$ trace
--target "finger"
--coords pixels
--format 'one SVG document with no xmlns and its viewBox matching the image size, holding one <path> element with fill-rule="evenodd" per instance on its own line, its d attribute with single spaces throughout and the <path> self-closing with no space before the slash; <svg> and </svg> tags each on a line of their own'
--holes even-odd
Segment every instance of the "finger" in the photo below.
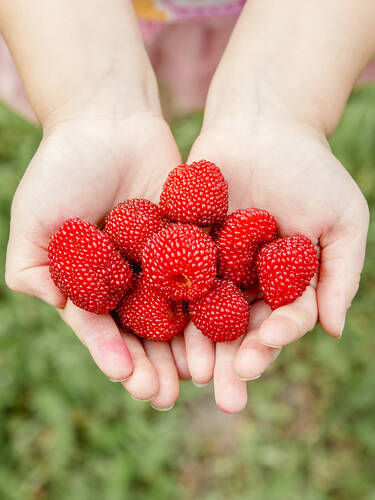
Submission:
<svg viewBox="0 0 375 500">
<path fill-rule="evenodd" d="M 187 357 L 185 341 L 183 334 L 181 334 L 171 339 L 170 343 L 175 363 L 180 379 L 187 380 L 191 378 L 187 360 Z"/>
<path fill-rule="evenodd" d="M 206 337 L 190 322 L 186 328 L 184 333 L 188 365 L 192 380 L 194 384 L 199 386 L 207 384 L 213 377 L 215 357 L 215 351 L 214 344 L 210 339 Z"/>
<path fill-rule="evenodd" d="M 135 399 L 143 401 L 149 401 L 159 392 L 159 385 L 158 376 L 154 367 L 147 357 L 142 344 L 141 341 L 132 334 L 122 331 L 121 334 L 129 350 L 134 366 L 132 375 L 127 380 L 121 383 L 124 387 L 131 395 Z"/>
<path fill-rule="evenodd" d="M 364 210 L 363 214 L 358 216 L 357 224 L 348 234 L 337 240 L 334 235 L 329 239 L 320 238 L 322 247 L 319 280 L 317 290 L 317 296 L 320 322 L 324 330 L 330 335 L 337 338 L 341 337 L 345 322 L 346 313 L 358 289 L 362 269 L 365 255 L 365 248 L 368 223 L 368 213 Z"/>
<path fill-rule="evenodd" d="M 9 241 L 7 250 L 5 279 L 8 287 L 13 290 L 18 292 L 37 297 L 49 304 L 59 308 L 64 307 L 66 299 L 53 282 L 50 275 L 47 249 L 41 246 L 32 243 L 22 236 L 22 232 L 17 233 L 11 225 Z"/>
<path fill-rule="evenodd" d="M 280 307 L 272 312 L 270 316 L 265 320 L 259 328 L 259 336 L 260 342 L 271 347 L 280 347 L 291 343 L 297 340 L 309 331 L 313 329 L 317 321 L 317 306 L 316 295 L 314 287 L 311 284 L 305 291 L 302 296 L 290 304 Z"/>
<path fill-rule="evenodd" d="M 99 368 L 113 381 L 121 381 L 126 379 L 133 373 L 133 363 L 128 349 L 113 319 L 110 315 L 98 315 L 83 310 L 75 306 L 72 302 L 68 300 L 64 310 L 57 310 L 64 320 L 73 330 L 81 341 L 88 349 Z"/>
<path fill-rule="evenodd" d="M 274 348 L 263 345 L 259 341 L 259 328 L 262 324 L 271 314 L 271 308 L 263 301 L 258 301 L 251 307 L 250 316 L 249 331 L 245 336 L 236 354 L 234 361 L 234 370 L 237 376 L 242 380 L 253 380 L 259 378 L 271 362 L 275 360 L 281 351 L 280 348 Z"/>
<path fill-rule="evenodd" d="M 231 342 L 216 343 L 216 354 L 214 376 L 214 390 L 216 403 L 220 409 L 226 413 L 236 413 L 241 411 L 246 407 L 247 401 L 247 389 L 246 382 L 239 380 L 233 369 L 233 364 L 235 355 L 242 340 L 241 337 Z"/>
<path fill-rule="evenodd" d="M 174 361 L 169 343 L 165 342 L 155 342 L 148 340 L 144 340 L 143 344 L 146 353 L 150 361 L 153 365 L 158 375 L 159 383 L 159 389 L 157 393 L 152 399 L 151 404 L 155 409 L 162 410 L 168 410 L 172 408 L 179 394 L 179 383 L 177 370 Z"/>
</svg>

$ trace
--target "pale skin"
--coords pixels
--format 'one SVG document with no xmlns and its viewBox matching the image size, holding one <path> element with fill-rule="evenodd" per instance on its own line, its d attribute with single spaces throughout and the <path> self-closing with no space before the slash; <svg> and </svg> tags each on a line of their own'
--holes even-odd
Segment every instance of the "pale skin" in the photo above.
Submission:
<svg viewBox="0 0 375 500">
<path fill-rule="evenodd" d="M 281 235 L 300 233 L 308 235 L 321 251 L 321 271 L 300 299 L 271 313 L 270 309 L 260 298 L 252 308 L 249 332 L 237 341 L 214 345 L 190 324 L 184 334 L 168 343 L 141 341 L 129 333 L 120 332 L 110 316 L 97 316 L 77 309 L 61 295 L 49 278 L 46 249 L 50 235 L 66 217 L 78 216 L 97 224 L 119 200 L 141 196 L 157 201 L 166 173 L 181 161 L 167 123 L 162 118 L 154 75 L 146 56 L 130 2 L 112 0 L 104 3 L 92 0 L 44 2 L 40 0 L 4 0 L 0 5 L 0 26 L 17 63 L 35 111 L 43 127 L 43 140 L 18 189 L 13 202 L 6 274 L 7 284 L 16 291 L 38 296 L 55 307 L 85 345 L 102 371 L 111 379 L 120 380 L 134 398 L 150 401 L 155 408 L 168 409 L 178 397 L 178 376 L 204 385 L 214 376 L 215 399 L 219 407 L 230 414 L 244 409 L 247 401 L 246 380 L 258 378 L 279 353 L 282 347 L 300 338 L 319 321 L 327 334 L 339 339 L 343 329 L 346 312 L 356 292 L 363 263 L 368 223 L 368 207 L 357 185 L 330 151 L 326 140 L 337 124 L 350 91 L 375 49 L 375 3 L 371 0 L 294 1 L 260 0 L 248 1 L 212 82 L 206 106 L 203 128 L 191 151 L 189 161 L 204 158 L 217 162 L 229 182 L 231 209 L 253 206 L 269 210 L 277 219 Z"/>
</svg>

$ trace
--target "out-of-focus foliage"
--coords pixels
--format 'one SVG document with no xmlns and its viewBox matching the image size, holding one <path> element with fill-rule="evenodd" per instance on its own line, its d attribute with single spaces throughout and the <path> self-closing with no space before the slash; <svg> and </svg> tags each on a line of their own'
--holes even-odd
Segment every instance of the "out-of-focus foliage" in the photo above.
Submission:
<svg viewBox="0 0 375 500">
<path fill-rule="evenodd" d="M 319 328 L 283 352 L 271 369 L 259 380 L 249 385 L 249 405 L 247 411 L 235 416 L 224 415 L 214 405 L 211 388 L 197 389 L 188 382 L 182 384 L 182 394 L 174 410 L 166 414 L 155 413 L 147 404 L 133 401 L 119 384 L 112 384 L 96 369 L 87 352 L 53 310 L 38 300 L 7 291 L 1 272 L 0 301 L 0 498 L 8 500 L 43 499 L 64 500 L 181 499 L 218 500 L 228 498 L 232 500 L 332 500 L 375 499 L 375 334 L 375 232 L 372 224 L 369 237 L 368 251 L 361 289 L 350 311 L 343 339 L 338 342 L 325 336 Z M 375 87 L 367 87 L 352 94 L 342 121 L 331 142 L 334 151 L 358 182 L 366 195 L 373 215 L 375 208 Z M 11 199 L 24 170 L 40 139 L 40 131 L 0 105 L 0 256 L 4 265 Z M 200 127 L 201 115 L 180 119 L 173 128 L 184 156 Z"/>
</svg>

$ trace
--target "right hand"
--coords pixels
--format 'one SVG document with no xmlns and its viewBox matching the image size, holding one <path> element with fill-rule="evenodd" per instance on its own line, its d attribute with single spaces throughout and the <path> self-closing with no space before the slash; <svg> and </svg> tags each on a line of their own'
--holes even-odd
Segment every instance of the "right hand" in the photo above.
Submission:
<svg viewBox="0 0 375 500">
<path fill-rule="evenodd" d="M 167 172 L 181 161 L 178 149 L 167 124 L 155 113 L 145 111 L 116 119 L 103 116 L 73 117 L 57 120 L 48 129 L 17 190 L 12 204 L 10 235 L 7 254 L 6 279 L 8 286 L 15 291 L 38 297 L 57 308 L 61 316 L 88 349 L 99 368 L 112 380 L 121 382 L 135 399 L 151 400 L 153 407 L 165 409 L 173 405 L 179 393 L 178 377 L 190 378 L 182 336 L 177 337 L 170 343 L 157 343 L 146 340 L 142 341 L 129 333 L 119 330 L 110 314 L 98 315 L 79 309 L 63 296 L 54 284 L 49 275 L 47 248 L 50 237 L 64 220 L 71 217 L 79 217 L 94 224 L 102 222 L 106 214 L 119 202 L 129 198 L 143 197 L 156 202 Z"/>
</svg>

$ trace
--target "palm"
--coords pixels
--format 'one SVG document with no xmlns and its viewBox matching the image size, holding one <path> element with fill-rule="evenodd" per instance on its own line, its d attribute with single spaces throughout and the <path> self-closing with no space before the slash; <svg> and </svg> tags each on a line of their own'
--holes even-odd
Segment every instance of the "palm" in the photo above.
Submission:
<svg viewBox="0 0 375 500">
<path fill-rule="evenodd" d="M 250 205 L 266 209 L 276 216 L 281 234 L 290 234 L 297 231 L 304 231 L 312 237 L 319 238 L 328 225 L 334 224 L 348 208 L 348 197 L 352 197 L 353 186 L 359 192 L 354 182 L 330 151 L 326 142 L 318 136 L 303 130 L 288 129 L 285 124 L 278 127 L 274 123 L 272 130 L 253 133 L 239 133 L 235 130 L 209 130 L 201 135 L 196 146 L 200 149 L 205 149 L 218 162 L 228 180 L 231 209 L 243 208 Z"/>
<path fill-rule="evenodd" d="M 156 198 L 166 173 L 178 160 L 177 149 L 167 128 L 161 120 L 151 118 L 130 123 L 113 124 L 106 130 L 98 132 L 96 125 L 78 123 L 65 125 L 49 136 L 41 145 L 17 191 L 16 199 L 22 199 L 23 206 L 30 214 L 30 227 L 25 236 L 39 228 L 37 235 L 43 244 L 47 244 L 51 233 L 65 217 L 79 216 L 94 223 L 100 222 L 107 212 L 119 201 L 127 197 L 144 196 L 152 199 Z"/>
</svg>

